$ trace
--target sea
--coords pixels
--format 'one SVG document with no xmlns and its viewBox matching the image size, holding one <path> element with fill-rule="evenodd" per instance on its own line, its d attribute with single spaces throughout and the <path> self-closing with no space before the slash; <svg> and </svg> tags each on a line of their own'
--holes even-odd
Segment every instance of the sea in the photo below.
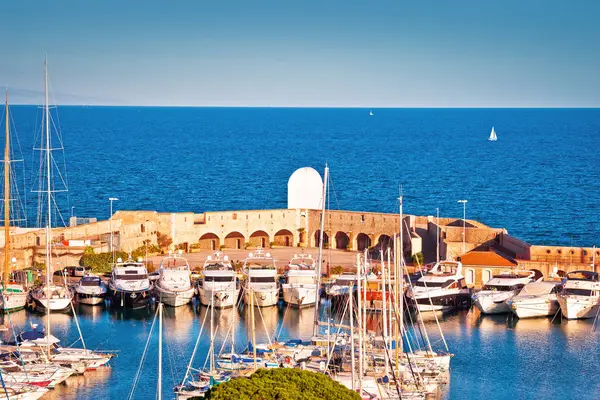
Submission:
<svg viewBox="0 0 600 400">
<path fill-rule="evenodd" d="M 400 192 L 404 200 L 404 213 L 434 216 L 438 207 L 441 217 L 462 217 L 463 207 L 457 200 L 467 199 L 466 216 L 491 226 L 505 228 L 511 234 L 533 244 L 587 246 L 600 245 L 600 170 L 600 109 L 374 109 L 371 117 L 368 109 L 254 108 L 66 107 L 53 109 L 52 126 L 60 127 L 62 140 L 55 139 L 55 148 L 64 147 L 64 155 L 56 165 L 64 167 L 68 192 L 56 192 L 57 203 L 65 221 L 69 216 L 109 218 L 109 197 L 118 197 L 113 210 L 201 211 L 286 208 L 288 179 L 295 169 L 310 166 L 322 172 L 327 163 L 331 176 L 330 209 L 397 212 Z M 600 335 L 593 321 L 561 321 L 560 317 L 553 319 L 519 320 L 509 315 L 482 316 L 475 310 L 440 315 L 441 327 L 453 357 L 451 380 L 443 394 L 443 399 L 600 399 L 600 385 L 597 370 Z M 117 355 L 110 368 L 66 381 L 45 399 L 128 399 L 155 315 L 152 309 L 131 313 L 104 308 L 79 306 L 78 317 L 88 348 L 114 351 Z M 196 305 L 165 310 L 164 390 L 168 399 L 173 386 L 182 378 L 207 309 Z M 38 180 L 41 109 L 33 106 L 15 106 L 11 108 L 15 150 L 22 150 L 23 194 L 28 226 L 35 226 L 38 197 L 33 188 Z M 312 331 L 313 309 L 295 310 L 281 306 L 262 310 L 258 339 L 309 339 Z M 156 397 L 156 329 L 148 345 L 149 350 L 132 400 Z M 236 318 L 236 343 L 247 343 L 247 310 L 216 312 L 217 346 L 221 346 L 232 318 Z M 78 334 L 72 315 L 53 315 L 53 332 L 66 345 L 76 342 Z M 40 315 L 20 311 L 10 316 L 17 330 L 43 321 Z M 444 348 L 434 320 L 427 321 L 435 348 Z M 201 368 L 206 357 L 208 345 L 205 335 L 193 366 Z M 499 138 L 495 143 L 487 140 L 493 126 Z M 11 332 L 4 332 L 2 338 L 10 341 Z"/>
</svg>

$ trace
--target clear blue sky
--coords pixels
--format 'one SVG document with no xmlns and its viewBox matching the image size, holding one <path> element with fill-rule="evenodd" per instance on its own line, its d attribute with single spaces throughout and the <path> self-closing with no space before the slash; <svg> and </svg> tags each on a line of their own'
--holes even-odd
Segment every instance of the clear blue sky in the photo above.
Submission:
<svg viewBox="0 0 600 400">
<path fill-rule="evenodd" d="M 156 1 L 4 0 L 0 20 L 1 49 L 0 84 L 11 88 L 13 103 L 38 103 L 42 101 L 44 53 L 48 53 L 50 77 L 56 101 L 62 104 L 303 106 L 495 107 L 600 106 L 600 2 L 552 0 L 455 1 L 407 0 L 373 1 L 263 1 L 259 0 L 229 1 Z"/>
</svg>

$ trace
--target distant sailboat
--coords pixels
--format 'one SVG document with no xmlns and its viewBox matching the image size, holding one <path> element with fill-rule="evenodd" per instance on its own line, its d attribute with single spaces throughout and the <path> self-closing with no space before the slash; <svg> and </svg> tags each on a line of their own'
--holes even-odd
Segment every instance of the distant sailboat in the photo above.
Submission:
<svg viewBox="0 0 600 400">
<path fill-rule="evenodd" d="M 496 133 L 494 129 L 494 127 L 493 126 L 488 140 L 491 141 L 497 141 L 497 137 Z"/>
<path fill-rule="evenodd" d="M 373 116 L 374 115 L 371 109 L 369 112 L 370 117 L 371 116 Z"/>
</svg>

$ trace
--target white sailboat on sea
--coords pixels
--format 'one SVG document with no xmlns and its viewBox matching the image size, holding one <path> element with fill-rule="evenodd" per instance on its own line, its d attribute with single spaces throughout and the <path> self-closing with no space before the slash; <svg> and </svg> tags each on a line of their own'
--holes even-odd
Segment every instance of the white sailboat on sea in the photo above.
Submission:
<svg viewBox="0 0 600 400">
<path fill-rule="evenodd" d="M 494 127 L 492 127 L 490 135 L 488 139 L 490 141 L 497 141 L 497 135 L 495 131 Z"/>
</svg>

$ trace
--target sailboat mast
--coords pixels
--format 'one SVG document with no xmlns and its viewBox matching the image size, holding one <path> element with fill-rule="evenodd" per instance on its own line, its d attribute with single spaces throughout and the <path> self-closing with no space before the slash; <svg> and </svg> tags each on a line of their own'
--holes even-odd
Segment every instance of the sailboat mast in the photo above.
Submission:
<svg viewBox="0 0 600 400">
<path fill-rule="evenodd" d="M 212 287 L 211 290 L 210 314 L 210 351 L 210 373 L 212 374 L 215 368 L 214 345 L 214 287 Z"/>
<path fill-rule="evenodd" d="M 44 63 L 45 79 L 45 119 L 46 165 L 47 203 L 47 213 L 46 238 L 46 299 L 47 303 L 46 310 L 46 336 L 49 343 L 50 333 L 51 335 L 50 310 L 50 304 L 49 297 L 50 293 L 51 277 L 50 271 L 52 258 L 51 249 L 51 228 L 52 224 L 51 205 L 51 150 L 50 143 L 49 104 L 48 85 L 47 62 L 46 58 Z M 48 358 L 50 358 L 50 347 L 48 344 Z"/>
<path fill-rule="evenodd" d="M 352 375 L 351 373 L 352 390 L 355 390 L 356 386 L 355 385 L 356 367 L 355 362 L 355 353 L 354 330 L 354 321 L 353 298 L 352 294 L 354 287 L 353 282 L 350 286 L 349 292 L 350 294 L 348 298 L 349 303 L 350 321 L 350 334 L 351 356 L 351 369 Z M 328 335 L 327 340 L 329 344 L 329 337 Z"/>
<path fill-rule="evenodd" d="M 6 135 L 4 161 L 4 223 L 5 239 L 4 254 L 3 277 L 3 286 L 4 290 L 9 280 L 10 250 L 10 142 L 9 119 L 8 90 L 6 96 L 5 111 L 6 109 Z"/>
<path fill-rule="evenodd" d="M 158 369 L 157 390 L 157 400 L 162 400 L 162 353 L 163 319 L 163 304 L 162 301 L 159 305 L 159 336 L 158 359 Z"/>
<path fill-rule="evenodd" d="M 326 163 L 324 172 L 324 176 L 322 198 L 321 218 L 320 223 L 319 250 L 318 252 L 317 273 L 316 299 L 315 304 L 314 314 L 313 337 L 318 334 L 319 308 L 319 293 L 321 285 L 321 272 L 323 253 L 324 224 L 325 220 L 326 194 L 327 196 L 327 186 L 329 169 Z"/>
<path fill-rule="evenodd" d="M 400 227 L 400 234 L 399 257 L 398 263 L 399 273 L 399 294 L 398 292 L 399 300 L 399 327 L 400 331 L 399 333 L 400 337 L 397 346 L 400 352 L 404 351 L 403 350 L 403 343 L 404 311 L 404 281 L 403 272 L 404 262 L 403 239 L 403 225 L 404 227 L 403 218 L 403 197 L 401 194 L 399 197 Z"/>
<path fill-rule="evenodd" d="M 380 249 L 381 266 L 382 286 L 382 307 L 383 339 L 386 350 L 384 354 L 385 362 L 385 373 L 387 377 L 389 370 L 389 361 L 387 358 L 387 346 L 388 331 L 387 322 L 387 306 L 386 277 L 386 267 L 383 253 L 383 249 Z M 389 257 L 389 248 L 388 250 L 388 259 Z"/>
<path fill-rule="evenodd" d="M 359 375 L 358 379 L 359 389 L 359 394 L 362 394 L 362 387 L 363 365 L 363 355 L 362 351 L 363 343 L 362 311 L 362 303 L 361 299 L 362 295 L 361 290 L 361 274 L 362 270 L 361 266 L 360 253 L 357 253 L 356 259 L 357 263 L 357 305 L 358 315 L 359 341 L 359 365 L 358 369 Z M 351 291 L 349 295 L 351 299 L 352 295 Z"/>
</svg>

